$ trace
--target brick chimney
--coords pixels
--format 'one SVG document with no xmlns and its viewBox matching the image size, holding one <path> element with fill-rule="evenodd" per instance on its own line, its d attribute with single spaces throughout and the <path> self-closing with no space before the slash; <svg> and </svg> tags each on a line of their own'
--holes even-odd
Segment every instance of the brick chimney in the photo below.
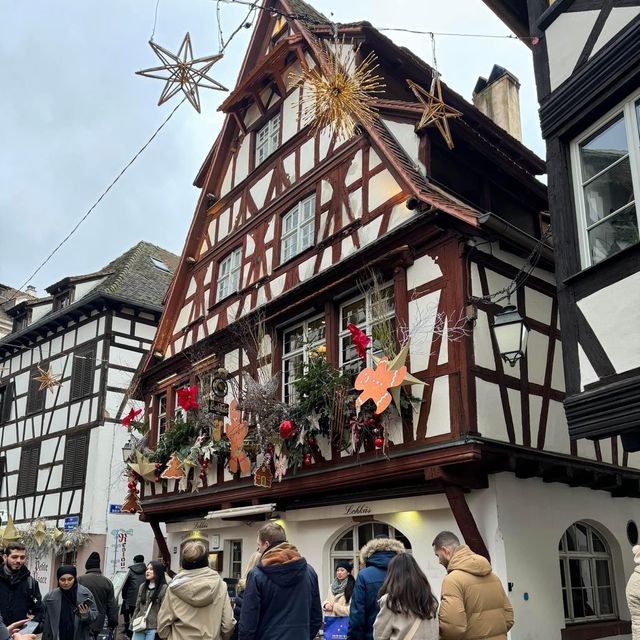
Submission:
<svg viewBox="0 0 640 640">
<path fill-rule="evenodd" d="M 521 141 L 521 126 L 519 92 L 520 84 L 517 78 L 506 69 L 498 65 L 494 65 L 489 78 L 479 77 L 473 92 L 473 103 L 478 109 L 515 138 Z"/>
</svg>

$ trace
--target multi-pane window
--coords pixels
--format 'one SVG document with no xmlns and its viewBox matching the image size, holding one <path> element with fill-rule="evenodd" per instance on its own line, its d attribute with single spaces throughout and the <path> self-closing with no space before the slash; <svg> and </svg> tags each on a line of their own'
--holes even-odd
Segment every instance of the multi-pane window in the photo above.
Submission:
<svg viewBox="0 0 640 640">
<path fill-rule="evenodd" d="M 70 396 L 72 400 L 79 399 L 92 393 L 93 388 L 96 360 L 96 347 L 93 343 L 92 345 L 81 347 L 74 353 L 72 369 Z"/>
<path fill-rule="evenodd" d="M 298 203 L 295 207 L 285 214 L 282 219 L 281 248 L 281 262 L 285 262 L 304 250 L 314 244 L 315 202 L 315 194 Z"/>
<path fill-rule="evenodd" d="M 365 295 L 361 296 L 342 305 L 340 312 L 340 365 L 343 370 L 354 375 L 362 369 L 362 360 L 358 354 L 347 326 L 353 324 L 373 340 L 368 351 L 367 364 L 372 365 L 372 354 L 379 357 L 385 354 L 384 345 L 395 339 L 394 302 L 393 287 L 390 285 L 368 291 Z"/>
<path fill-rule="evenodd" d="M 559 546 L 559 556 L 563 603 L 566 621 L 571 623 L 612 618 L 617 617 L 613 577 L 611 553 L 605 540 L 593 527 L 583 522 L 579 522 L 570 526 L 562 536 Z"/>
<path fill-rule="evenodd" d="M 279 144 L 280 120 L 280 113 L 271 118 L 256 134 L 255 157 L 255 165 L 257 166 L 263 162 L 266 158 L 278 148 Z"/>
<path fill-rule="evenodd" d="M 242 576 L 242 540 L 231 540 L 229 544 L 230 548 L 230 558 L 229 577 L 233 579 L 240 579 Z"/>
<path fill-rule="evenodd" d="M 324 317 L 317 317 L 310 320 L 306 320 L 283 331 L 282 365 L 283 377 L 283 397 L 286 404 L 296 400 L 295 383 L 303 374 L 305 365 L 309 362 L 309 358 L 323 355 L 326 351 L 325 340 L 325 322 Z"/>
<path fill-rule="evenodd" d="M 66 438 L 61 484 L 62 488 L 70 488 L 81 487 L 84 483 L 86 473 L 89 437 L 89 433 L 86 432 L 81 434 L 70 436 Z"/>
<path fill-rule="evenodd" d="M 225 257 L 219 264 L 217 284 L 217 302 L 236 292 L 239 290 L 240 278 L 241 248 L 237 248 Z"/>
<path fill-rule="evenodd" d="M 380 522 L 370 522 L 357 525 L 348 530 L 335 542 L 331 548 L 331 564 L 332 568 L 331 575 L 335 575 L 335 569 L 338 562 L 346 560 L 350 562 L 357 571 L 359 568 L 359 551 L 369 541 L 377 537 L 382 537 L 399 540 L 405 547 L 408 552 L 411 552 L 412 547 L 408 538 L 398 530 L 391 526 Z"/>
<path fill-rule="evenodd" d="M 17 496 L 25 496 L 34 494 L 37 488 L 38 470 L 40 451 L 40 444 L 29 446 L 22 446 L 21 453 L 17 489 Z"/>
<path fill-rule="evenodd" d="M 34 413 L 42 410 L 45 404 L 46 388 L 40 389 L 42 383 L 34 378 L 43 375 L 36 365 L 31 369 L 27 401 L 27 413 Z M 50 365 L 41 362 L 40 367 L 41 371 L 46 371 Z"/>
<path fill-rule="evenodd" d="M 626 248 L 637 244 L 639 240 L 639 217 L 635 202 L 636 196 L 640 191 L 640 141 L 638 124 L 640 117 L 640 101 L 630 100 L 623 105 L 606 122 L 575 141 L 572 147 L 575 188 L 583 266 L 590 266 L 614 255 Z"/>
<path fill-rule="evenodd" d="M 72 292 L 69 290 L 55 297 L 54 302 L 54 309 L 57 310 L 63 309 L 67 307 L 71 304 L 72 300 Z"/>
<path fill-rule="evenodd" d="M 158 438 L 166 432 L 168 424 L 167 407 L 167 394 L 162 394 L 157 397 L 157 404 L 158 412 L 157 410 L 158 420 L 157 424 L 158 426 Z"/>
</svg>

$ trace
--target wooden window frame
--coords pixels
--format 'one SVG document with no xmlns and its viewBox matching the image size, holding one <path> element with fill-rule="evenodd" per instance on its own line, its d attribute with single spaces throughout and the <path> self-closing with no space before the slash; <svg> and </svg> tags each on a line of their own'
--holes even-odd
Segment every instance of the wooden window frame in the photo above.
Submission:
<svg viewBox="0 0 640 640">
<path fill-rule="evenodd" d="M 31 367 L 29 377 L 30 377 L 27 398 L 26 411 L 27 415 L 32 415 L 43 411 L 46 405 L 46 388 L 39 391 L 40 382 L 33 379 L 41 374 L 37 366 L 44 371 L 48 370 L 49 364 L 45 362 Z"/>
<path fill-rule="evenodd" d="M 74 434 L 66 437 L 61 483 L 61 489 L 65 489 L 81 488 L 85 483 L 90 437 L 90 431 L 85 431 L 78 434 Z"/>
<path fill-rule="evenodd" d="M 280 264 L 284 264 L 298 255 L 308 248 L 314 246 L 315 242 L 316 224 L 315 225 L 316 211 L 316 194 L 313 193 L 297 202 L 295 206 L 290 209 L 281 217 L 280 232 Z M 290 238 L 294 238 L 293 248 L 288 255 L 285 251 L 285 241 Z M 285 232 L 285 228 L 288 220 L 297 217 L 297 219 L 290 230 Z M 306 244 L 303 238 L 303 231 L 310 227 L 311 228 L 310 237 L 307 238 Z M 303 216 L 310 210 L 304 206 L 311 201 L 310 214 L 306 220 Z"/>
<path fill-rule="evenodd" d="M 0 425 L 4 425 L 10 421 L 11 414 L 11 410 L 15 393 L 14 381 L 10 381 L 0 386 Z"/>
<path fill-rule="evenodd" d="M 32 309 L 29 308 L 23 313 L 18 316 L 14 319 L 13 327 L 13 331 L 17 332 L 27 328 L 31 322 L 32 313 Z"/>
<path fill-rule="evenodd" d="M 636 104 L 640 108 L 640 93 L 636 92 L 622 101 L 577 137 L 570 144 L 571 166 L 571 175 L 576 208 L 576 221 L 579 244 L 581 267 L 585 269 L 605 261 L 617 254 L 617 252 L 594 262 L 591 253 L 588 231 L 613 219 L 632 205 L 635 209 L 637 227 L 640 235 L 640 127 L 639 116 L 636 112 Z M 622 163 L 627 157 L 629 160 L 633 194 L 633 201 L 608 214 L 595 223 L 588 226 L 586 216 L 586 207 L 583 187 L 603 176 L 615 166 Z M 628 152 L 626 156 L 617 160 L 604 169 L 584 180 L 582 176 L 582 165 L 580 153 L 580 146 L 614 123 L 619 118 L 623 119 Z M 629 246 L 638 246 L 640 241 Z"/>
<path fill-rule="evenodd" d="M 242 539 L 234 539 L 229 541 L 229 578 L 235 579 L 239 579 L 242 577 L 243 563 L 242 561 L 243 549 Z M 240 556 L 239 560 L 234 559 L 234 553 L 237 549 L 237 545 L 239 545 L 239 550 Z M 234 572 L 234 566 L 238 564 L 238 571 Z"/>
<path fill-rule="evenodd" d="M 259 127 L 255 129 L 254 136 L 254 152 L 253 156 L 254 162 L 254 169 L 263 164 L 281 145 L 282 118 L 279 106 L 277 112 L 270 117 Z M 267 136 L 264 143 L 260 144 L 259 141 L 260 134 L 267 129 Z M 260 159 L 259 157 L 260 151 L 267 146 L 267 153 Z M 275 131 L 270 130 L 275 127 L 277 127 Z M 277 139 L 274 143 L 274 134 Z"/>
<path fill-rule="evenodd" d="M 223 257 L 218 263 L 216 282 L 216 304 L 228 297 L 235 294 L 240 290 L 242 269 L 242 246 L 237 246 Z M 229 271 L 221 276 L 224 265 L 228 262 L 230 263 Z M 226 282 L 229 281 L 229 287 L 225 286 L 221 289 L 221 284 Z M 231 281 L 232 276 L 236 278 L 235 287 Z M 234 265 L 234 258 L 237 254 L 237 265 Z"/>
<path fill-rule="evenodd" d="M 21 451 L 17 486 L 16 489 L 16 497 L 22 497 L 33 495 L 37 492 L 38 477 L 40 454 L 40 443 L 23 446 Z M 27 482 L 29 486 L 24 486 Z"/>
<path fill-rule="evenodd" d="M 70 400 L 73 401 L 92 395 L 94 391 L 95 370 L 96 356 L 96 343 L 89 345 L 84 345 L 77 348 L 73 355 L 73 359 L 70 386 Z"/>
<path fill-rule="evenodd" d="M 73 288 L 70 288 L 56 295 L 54 298 L 53 310 L 55 311 L 63 309 L 69 306 L 73 303 L 74 299 L 74 292 Z"/>
</svg>

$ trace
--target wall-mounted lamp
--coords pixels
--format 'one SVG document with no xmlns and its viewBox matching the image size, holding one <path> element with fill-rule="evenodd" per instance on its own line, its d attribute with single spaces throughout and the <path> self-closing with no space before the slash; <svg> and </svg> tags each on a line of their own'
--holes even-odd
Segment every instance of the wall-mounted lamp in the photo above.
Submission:
<svg viewBox="0 0 640 640">
<path fill-rule="evenodd" d="M 130 460 L 132 455 L 134 451 L 134 447 L 133 443 L 130 439 L 122 448 L 123 461 L 126 463 Z"/>
<path fill-rule="evenodd" d="M 511 367 L 514 367 L 518 360 L 525 356 L 526 350 L 528 334 L 528 329 L 522 317 L 514 306 L 508 305 L 499 313 L 495 315 L 494 319 L 493 330 L 500 353 L 504 361 L 509 363 Z"/>
</svg>

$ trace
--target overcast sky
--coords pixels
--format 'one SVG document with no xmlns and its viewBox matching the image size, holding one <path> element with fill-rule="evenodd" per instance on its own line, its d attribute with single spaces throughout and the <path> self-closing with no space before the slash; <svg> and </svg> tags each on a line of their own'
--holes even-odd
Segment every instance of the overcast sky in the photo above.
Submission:
<svg viewBox="0 0 640 640">
<path fill-rule="evenodd" d="M 155 0 L 20 0 L 16 2 L 0 0 L 0 66 L 3 78 L 0 102 L 0 283 L 19 287 L 61 240 L 173 109 L 180 97 L 157 108 L 163 82 L 133 75 L 135 71 L 159 63 L 148 44 L 154 21 Z M 41 296 L 45 287 L 66 276 L 96 271 L 140 240 L 149 241 L 180 254 L 199 193 L 192 183 L 223 121 L 217 107 L 227 94 L 202 90 L 203 113 L 199 114 L 185 102 L 158 136 L 69 241 L 32 281 Z M 507 68 L 520 79 L 524 143 L 544 158 L 544 149 L 539 128 L 530 50 L 517 40 L 437 36 L 437 63 L 445 82 L 469 100 L 478 75 L 488 76 L 494 62 Z M 316 0 L 310 4 L 337 22 L 367 20 L 377 27 L 397 27 L 427 31 L 475 34 L 509 34 L 506 28 L 480 0 L 454 0 L 444 3 L 437 0 Z M 217 4 L 212 0 L 160 0 L 154 41 L 176 53 L 186 31 L 190 32 L 196 58 L 218 52 Z M 214 66 L 210 74 L 229 89 L 234 87 L 251 31 L 243 29 L 229 46 L 223 59 Z M 396 32 L 384 33 L 431 64 L 431 45 L 427 36 Z M 247 7 L 220 3 L 222 33 L 228 37 L 246 15 Z"/>
</svg>

